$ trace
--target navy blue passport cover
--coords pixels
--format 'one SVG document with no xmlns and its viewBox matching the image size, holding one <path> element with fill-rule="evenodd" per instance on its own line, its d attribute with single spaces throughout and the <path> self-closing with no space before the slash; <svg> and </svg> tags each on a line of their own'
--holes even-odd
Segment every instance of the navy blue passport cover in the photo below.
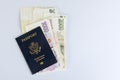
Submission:
<svg viewBox="0 0 120 80">
<path fill-rule="evenodd" d="M 46 68 L 56 63 L 57 61 L 47 41 L 40 27 L 38 27 L 32 30 L 27 33 L 26 33 L 21 36 L 17 38 L 16 39 L 17 42 L 23 54 L 23 56 L 24 56 L 27 63 L 32 73 L 33 74 Z"/>
</svg>

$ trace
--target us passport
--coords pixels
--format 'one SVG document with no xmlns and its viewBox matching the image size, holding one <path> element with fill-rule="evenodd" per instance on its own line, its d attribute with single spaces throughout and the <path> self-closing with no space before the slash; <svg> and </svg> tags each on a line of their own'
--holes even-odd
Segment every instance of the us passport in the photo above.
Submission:
<svg viewBox="0 0 120 80">
<path fill-rule="evenodd" d="M 46 68 L 56 63 L 57 63 L 56 57 L 54 55 L 44 35 L 39 25 L 38 27 L 24 34 L 19 37 L 16 38 L 16 40 L 22 52 L 24 57 L 25 57 L 25 59 L 32 73 L 33 74 Z"/>
</svg>

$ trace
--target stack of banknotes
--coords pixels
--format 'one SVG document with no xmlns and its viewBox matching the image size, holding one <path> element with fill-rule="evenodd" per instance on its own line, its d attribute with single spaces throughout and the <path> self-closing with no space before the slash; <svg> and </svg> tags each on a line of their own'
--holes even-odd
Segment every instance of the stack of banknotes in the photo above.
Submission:
<svg viewBox="0 0 120 80">
<path fill-rule="evenodd" d="M 29 7 L 27 8 L 21 8 L 20 14 L 21 16 L 21 27 L 22 33 L 24 33 L 28 32 L 33 29 L 37 27 L 35 26 L 40 26 L 50 46 L 57 60 L 57 64 L 52 65 L 49 67 L 48 67 L 41 71 L 39 72 L 46 72 L 57 71 L 61 71 L 66 69 L 66 47 L 65 43 L 66 39 L 65 38 L 66 22 L 66 16 L 61 14 L 59 14 L 58 10 L 56 8 L 50 7 Z"/>
</svg>

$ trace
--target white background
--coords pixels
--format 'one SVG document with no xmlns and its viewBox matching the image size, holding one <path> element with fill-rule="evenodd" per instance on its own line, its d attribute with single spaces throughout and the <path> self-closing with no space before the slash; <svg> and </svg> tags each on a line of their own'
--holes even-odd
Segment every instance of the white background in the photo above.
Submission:
<svg viewBox="0 0 120 80">
<path fill-rule="evenodd" d="M 1 0 L 0 3 L 0 80 L 120 80 L 120 1 L 118 0 Z M 54 7 L 58 8 L 60 12 L 65 14 L 68 16 L 67 31 L 67 63 L 68 67 L 66 71 L 49 73 L 44 75 L 39 74 L 31 75 L 30 71 L 20 50 L 15 40 L 15 38 L 22 34 L 20 28 L 20 24 L 19 9 L 22 7 L 28 7 L 31 6 L 41 6 Z"/>
</svg>

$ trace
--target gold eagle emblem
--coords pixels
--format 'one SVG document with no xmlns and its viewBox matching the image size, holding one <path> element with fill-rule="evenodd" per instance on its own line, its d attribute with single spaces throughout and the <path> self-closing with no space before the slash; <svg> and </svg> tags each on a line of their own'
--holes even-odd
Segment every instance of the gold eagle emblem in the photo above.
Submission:
<svg viewBox="0 0 120 80">
<path fill-rule="evenodd" d="M 30 47 L 29 45 L 30 52 L 29 50 L 30 54 L 38 54 L 41 50 L 41 46 L 39 46 L 38 42 L 31 42 Z"/>
</svg>

